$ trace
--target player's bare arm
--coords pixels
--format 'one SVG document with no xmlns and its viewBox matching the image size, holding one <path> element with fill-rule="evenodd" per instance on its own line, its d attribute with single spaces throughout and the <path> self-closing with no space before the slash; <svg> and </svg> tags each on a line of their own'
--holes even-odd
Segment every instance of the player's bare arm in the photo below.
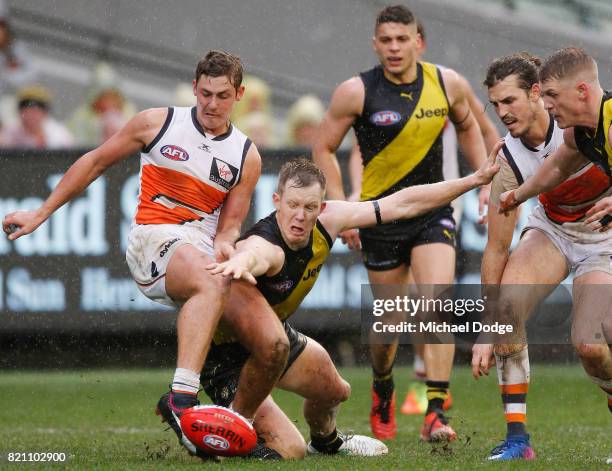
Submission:
<svg viewBox="0 0 612 471">
<path fill-rule="evenodd" d="M 481 269 L 481 276 L 482 284 L 489 285 L 498 285 L 501 281 L 504 270 L 510 254 L 510 248 L 516 223 L 518 219 L 518 209 L 512 210 L 508 218 L 498 213 L 499 197 L 502 192 L 515 188 L 518 186 L 513 173 L 508 164 L 503 157 L 498 156 L 498 161 L 501 167 L 500 172 L 493 178 L 491 198 L 489 202 L 489 216 L 487 244 L 484 251 Z M 506 174 L 513 178 L 513 185 L 508 185 L 502 176 Z"/>
<path fill-rule="evenodd" d="M 464 193 L 474 188 L 490 183 L 492 179 L 499 169 L 499 165 L 495 161 L 497 154 L 504 142 L 500 139 L 489 157 L 475 173 L 463 178 L 425 185 L 409 187 L 374 202 L 353 202 L 329 201 L 321 214 L 320 219 L 332 237 L 345 230 L 353 228 L 372 226 L 378 223 L 385 223 L 400 219 L 407 219 L 415 217 L 447 204 Z"/>
<path fill-rule="evenodd" d="M 238 242 L 235 251 L 228 260 L 220 263 L 212 263 L 206 267 L 213 274 L 217 274 L 221 273 L 225 276 L 230 276 L 234 279 L 243 279 L 252 284 L 256 284 L 255 277 L 263 275 L 273 276 L 281 270 L 285 259 L 285 255 L 282 249 L 278 246 L 269 242 L 260 236 L 252 235 L 246 239 Z"/>
<path fill-rule="evenodd" d="M 508 211 L 516 207 L 521 203 L 539 194 L 551 190 L 567 179 L 567 178 L 589 162 L 578 150 L 574 138 L 574 133 L 573 128 L 569 128 L 564 131 L 564 143 L 550 156 L 545 161 L 539 168 L 536 174 L 523 183 L 518 189 L 506 192 L 501 195 L 500 200 L 499 211 L 506 213 Z"/>
<path fill-rule="evenodd" d="M 167 116 L 167 108 L 159 108 L 146 110 L 138 114 L 127 123 L 123 128 L 107 141 L 97 148 L 83 155 L 69 168 L 59 183 L 39 209 L 28 211 L 19 211 L 6 215 L 3 221 L 3 231 L 9 235 L 9 239 L 14 240 L 33 231 L 41 224 L 49 218 L 51 214 L 63 205 L 81 193 L 109 167 L 139 151 L 155 138 Z"/>
<path fill-rule="evenodd" d="M 469 95 L 473 93 L 466 80 L 462 80 L 461 76 L 451 69 L 443 68 L 442 74 L 450 105 L 449 118 L 455 127 L 459 144 L 471 168 L 475 170 L 481 166 L 487 155 L 485 146 L 479 125 L 474 113 L 470 106 Z M 479 215 L 484 214 L 484 210 L 489 198 L 490 188 L 486 187 L 481 190 L 479 197 Z M 480 222 L 485 222 L 484 219 Z"/>
<path fill-rule="evenodd" d="M 240 234 L 241 225 L 245 218 L 249 210 L 253 191 L 261 173 L 261 157 L 255 145 L 251 144 L 246 156 L 239 184 L 231 189 L 224 203 L 219 219 L 217 234 L 214 241 L 215 256 L 217 261 L 227 260 L 233 252 L 233 246 Z"/>
<path fill-rule="evenodd" d="M 329 107 L 320 125 L 318 138 L 313 148 L 313 160 L 325 174 L 327 181 L 327 194 L 330 199 L 346 199 L 343 189 L 341 172 L 335 154 L 343 139 L 357 117 L 361 114 L 365 95 L 365 89 L 363 83 L 359 77 L 354 77 L 339 85 L 333 93 Z"/>
<path fill-rule="evenodd" d="M 518 219 L 518 210 L 514 210 L 510 213 L 510 217 L 505 217 L 496 211 L 500 193 L 508 189 L 517 187 L 518 183 L 514 181 L 512 186 L 503 183 L 502 173 L 506 172 L 513 177 L 513 173 L 506 161 L 498 155 L 498 161 L 501 167 L 500 171 L 494 178 L 492 184 L 491 197 L 489 201 L 488 224 L 488 235 L 487 244 L 483 256 L 481 271 L 482 285 L 499 285 L 510 254 L 510 248 L 516 223 Z M 490 369 L 495 363 L 493 344 L 476 342 L 472 349 L 472 375 L 476 379 L 483 375 L 488 375 Z"/>
</svg>

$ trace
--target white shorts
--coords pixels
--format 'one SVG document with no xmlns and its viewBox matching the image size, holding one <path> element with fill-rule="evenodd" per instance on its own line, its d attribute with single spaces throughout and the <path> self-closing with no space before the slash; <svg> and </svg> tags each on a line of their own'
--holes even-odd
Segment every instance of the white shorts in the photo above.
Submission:
<svg viewBox="0 0 612 471">
<path fill-rule="evenodd" d="M 522 234 L 531 229 L 537 229 L 545 234 L 565 257 L 569 270 L 575 270 L 575 278 L 592 271 L 602 271 L 612 275 L 612 234 L 593 231 L 580 222 L 558 225 L 549 220 L 542 206 L 538 204 L 533 210 L 524 229 Z"/>
<path fill-rule="evenodd" d="M 178 307 L 179 303 L 172 300 L 167 294 L 165 288 L 166 269 L 174 251 L 179 247 L 185 244 L 190 244 L 214 259 L 213 242 L 214 235 L 197 223 L 188 223 L 183 225 L 171 224 L 147 225 L 135 225 L 129 233 L 126 260 L 131 273 L 141 292 L 150 299 L 165 305 Z"/>
</svg>

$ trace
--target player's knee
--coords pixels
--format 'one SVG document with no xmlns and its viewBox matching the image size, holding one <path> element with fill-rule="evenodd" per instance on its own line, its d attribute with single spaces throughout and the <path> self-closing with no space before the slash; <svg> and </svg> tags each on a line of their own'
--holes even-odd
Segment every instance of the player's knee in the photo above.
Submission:
<svg viewBox="0 0 612 471">
<path fill-rule="evenodd" d="M 576 343 L 575 348 L 578 354 L 583 361 L 587 361 L 597 363 L 604 360 L 608 354 L 609 348 L 607 344 L 596 344 Z"/>
<path fill-rule="evenodd" d="M 282 454 L 283 459 L 296 459 L 300 460 L 305 458 L 306 454 L 306 445 L 304 441 L 295 440 L 293 443 L 287 445 L 285 449 Z"/>
<path fill-rule="evenodd" d="M 290 348 L 289 340 L 283 331 L 281 336 L 280 335 L 266 339 L 266 341 L 258 345 L 262 348 L 258 348 L 257 352 L 253 352 L 263 367 L 270 371 L 270 370 L 279 371 L 285 368 L 289 356 Z"/>
<path fill-rule="evenodd" d="M 348 400 L 350 396 L 351 392 L 351 387 L 349 383 L 338 375 L 333 389 L 330 393 L 328 398 L 331 403 L 335 404 L 339 404 L 344 402 Z"/>
<path fill-rule="evenodd" d="M 494 353 L 499 356 L 510 356 L 520 352 L 525 348 L 525 344 L 495 344 L 494 347 Z"/>
<path fill-rule="evenodd" d="M 231 281 L 230 277 L 219 275 L 214 275 L 204 274 L 199 280 L 195 280 L 195 288 L 198 294 L 204 294 L 209 295 L 214 292 L 217 297 L 221 297 L 229 295 L 230 281 Z"/>
</svg>

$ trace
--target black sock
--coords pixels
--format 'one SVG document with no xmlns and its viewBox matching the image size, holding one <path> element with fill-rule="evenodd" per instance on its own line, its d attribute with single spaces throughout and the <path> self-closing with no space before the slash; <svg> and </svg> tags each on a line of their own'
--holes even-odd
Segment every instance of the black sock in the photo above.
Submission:
<svg viewBox="0 0 612 471">
<path fill-rule="evenodd" d="M 196 395 L 192 394 L 172 391 L 171 396 L 171 402 L 174 407 L 180 409 L 189 408 L 198 405 L 198 399 Z"/>
<path fill-rule="evenodd" d="M 507 425 L 507 434 L 508 436 L 513 435 L 524 435 L 527 433 L 525 423 L 521 422 L 508 422 Z"/>
<path fill-rule="evenodd" d="M 390 401 L 392 397 L 394 390 L 394 384 L 392 371 L 387 373 L 383 375 L 379 375 L 374 371 L 373 389 L 381 401 Z"/>
<path fill-rule="evenodd" d="M 311 435 L 311 445 L 318 451 L 322 453 L 331 454 L 336 453 L 340 447 L 343 443 L 342 438 L 338 434 L 337 430 L 335 428 L 332 433 L 327 436 L 323 437 L 318 437 Z"/>
<path fill-rule="evenodd" d="M 448 396 L 449 382 L 437 381 L 426 381 L 427 388 L 427 392 L 428 406 L 426 413 L 427 415 L 434 411 L 443 412 L 443 404 Z"/>
</svg>

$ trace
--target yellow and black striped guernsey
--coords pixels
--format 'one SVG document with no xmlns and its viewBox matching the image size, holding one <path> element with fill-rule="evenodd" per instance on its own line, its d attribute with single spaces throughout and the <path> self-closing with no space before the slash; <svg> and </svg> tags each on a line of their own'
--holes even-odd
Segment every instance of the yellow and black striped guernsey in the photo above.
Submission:
<svg viewBox="0 0 612 471">
<path fill-rule="evenodd" d="M 276 217 L 276 211 L 257 223 L 240 238 L 245 239 L 252 235 L 256 235 L 263 238 L 269 242 L 282 248 L 285 255 L 284 265 L 278 274 L 269 277 L 265 275 L 257 277 L 257 287 L 276 313 L 281 321 L 285 320 L 295 312 L 314 285 L 322 267 L 330 252 L 333 242 L 329 234 L 318 220 L 310 236 L 308 244 L 300 250 L 291 250 L 282 237 Z M 222 328 L 217 328 L 214 338 L 215 344 L 236 341 L 234 337 Z"/>
<path fill-rule="evenodd" d="M 355 120 L 354 127 L 362 156 L 364 167 L 361 200 L 369 200 L 385 196 L 408 186 L 438 182 L 443 180 L 442 169 L 442 134 L 449 111 L 449 106 L 440 71 L 435 65 L 424 62 L 417 62 L 417 78 L 410 84 L 394 84 L 385 77 L 381 65 L 359 75 L 365 86 L 365 99 L 362 115 Z"/>
<path fill-rule="evenodd" d="M 609 138 L 609 130 L 612 125 L 612 92 L 604 92 L 599 113 L 598 127 L 594 130 L 583 127 L 575 127 L 574 130 L 575 141 L 579 151 L 594 163 L 600 167 L 610 176 L 612 176 L 612 144 Z"/>
</svg>

